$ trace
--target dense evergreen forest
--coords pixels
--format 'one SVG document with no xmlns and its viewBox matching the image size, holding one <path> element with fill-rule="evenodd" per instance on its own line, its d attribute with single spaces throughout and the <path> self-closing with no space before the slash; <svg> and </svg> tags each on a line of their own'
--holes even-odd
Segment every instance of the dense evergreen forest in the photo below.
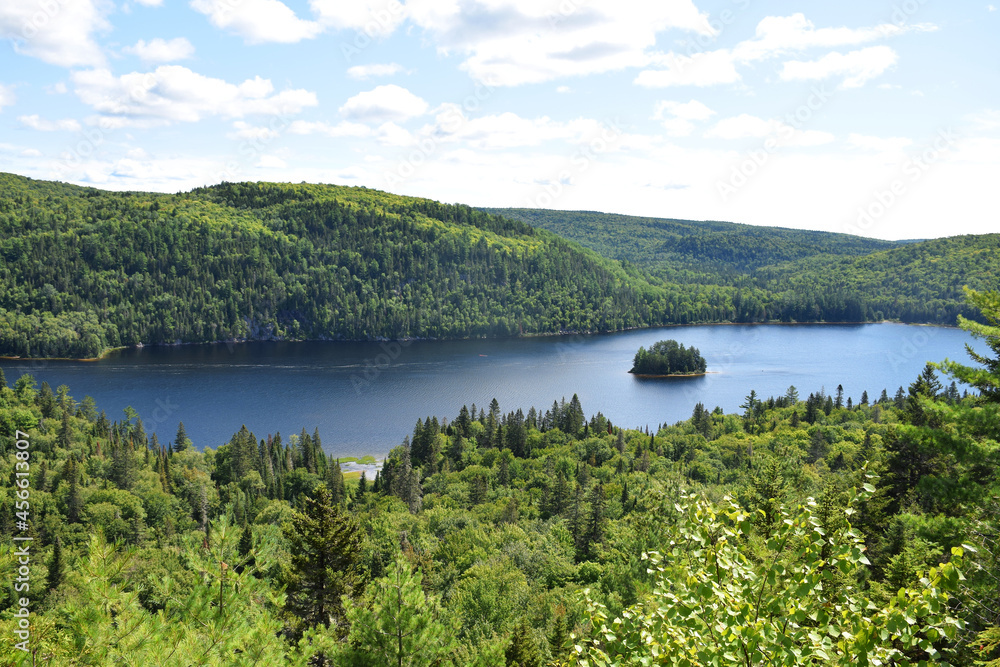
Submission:
<svg viewBox="0 0 1000 667">
<path fill-rule="evenodd" d="M 706 372 L 707 363 L 696 347 L 687 348 L 673 339 L 655 342 L 648 350 L 641 346 L 635 356 L 630 373 L 646 375 L 683 375 L 702 374 Z"/>
<path fill-rule="evenodd" d="M 963 320 L 960 325 L 985 339 L 991 354 L 930 365 L 905 388 L 875 388 L 858 396 L 795 389 L 767 400 L 750 391 L 739 415 L 697 404 L 686 421 L 643 432 L 612 423 L 599 412 L 588 418 L 576 396 L 544 408 L 504 412 L 500 405 L 462 407 L 454 417 L 419 419 L 410 438 L 391 450 L 375 480 L 350 478 L 323 452 L 319 433 L 257 435 L 241 428 L 218 450 L 191 443 L 181 424 L 172 443 L 149 438 L 133 410 L 112 421 L 88 398 L 76 401 L 67 387 L 38 386 L 29 374 L 0 384 L 0 655 L 15 658 L 22 596 L 30 600 L 29 664 L 74 665 L 521 665 L 819 665 L 1000 664 L 997 439 L 1000 428 L 1000 293 L 968 293 L 990 325 Z M 19 565 L 13 536 L 31 536 L 29 589 L 14 590 Z"/>
<path fill-rule="evenodd" d="M 847 236 L 716 223 L 608 220 L 594 214 L 510 211 L 530 223 L 469 208 L 359 188 L 301 184 L 229 183 L 179 194 L 116 193 L 0 173 L 0 356 L 90 358 L 116 346 L 251 339 L 365 339 L 421 337 L 449 338 L 613 331 L 646 326 L 716 322 L 903 320 L 952 324 L 956 314 L 975 315 L 960 299 L 963 280 L 980 289 L 996 284 L 999 236 L 962 237 L 905 246 Z M 551 227 L 569 240 L 530 225 L 554 219 L 563 221 Z"/>
<path fill-rule="evenodd" d="M 315 185 L 225 184 L 184 194 L 114 193 L 0 174 L 0 355 L 93 357 L 106 348 L 144 343 L 199 342 L 237 339 L 304 338 L 371 339 L 375 338 L 501 336 L 568 331 L 607 331 L 667 322 L 677 294 L 648 284 L 638 270 L 629 274 L 618 265 L 553 234 L 467 208 L 362 189 Z"/>
<path fill-rule="evenodd" d="M 736 224 L 648 218 L 590 212 L 529 209 L 484 209 L 556 233 L 609 257 L 645 269 L 665 284 L 697 287 L 698 318 L 734 321 L 875 321 L 890 319 L 906 322 L 953 323 L 956 316 L 978 317 L 966 304 L 961 288 L 992 289 L 1000 282 L 1000 234 L 963 236 L 915 242 L 890 242 L 841 234 Z M 726 307 L 715 308 L 723 294 Z"/>
</svg>

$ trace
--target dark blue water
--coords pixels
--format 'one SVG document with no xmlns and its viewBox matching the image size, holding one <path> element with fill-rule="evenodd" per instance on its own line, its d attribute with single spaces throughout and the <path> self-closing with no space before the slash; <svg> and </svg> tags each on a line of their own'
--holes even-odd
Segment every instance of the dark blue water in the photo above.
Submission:
<svg viewBox="0 0 1000 667">
<path fill-rule="evenodd" d="M 285 436 L 318 427 L 327 453 L 382 456 L 411 432 L 417 419 L 429 415 L 454 418 L 463 404 L 486 407 L 495 396 L 504 412 L 534 406 L 545 410 L 554 400 L 578 394 L 588 416 L 600 410 L 616 424 L 639 428 L 688 418 L 696 402 L 734 412 L 752 388 L 762 397 L 781 395 L 794 384 L 802 397 L 821 389 L 832 394 L 840 383 L 856 403 L 865 389 L 874 401 L 884 387 L 891 394 L 914 380 L 927 361 L 967 360 L 963 345 L 973 340 L 962 330 L 889 324 L 821 325 L 691 326 L 603 335 L 504 340 L 420 341 L 409 343 L 259 343 L 145 348 L 120 352 L 99 362 L 0 362 L 10 384 L 24 371 L 53 386 L 66 384 L 77 401 L 90 394 L 111 419 L 122 419 L 125 406 L 137 409 L 149 433 L 156 432 L 163 443 L 173 439 L 179 420 L 198 447 L 223 445 L 243 423 L 260 438 L 278 430 Z M 709 375 L 691 379 L 643 380 L 627 373 L 636 350 L 668 337 L 698 348 L 708 362 Z"/>
</svg>

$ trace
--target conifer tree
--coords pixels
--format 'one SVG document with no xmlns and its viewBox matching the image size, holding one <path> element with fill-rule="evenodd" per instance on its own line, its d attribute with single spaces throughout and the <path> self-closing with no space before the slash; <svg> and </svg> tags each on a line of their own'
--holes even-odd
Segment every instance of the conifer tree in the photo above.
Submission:
<svg viewBox="0 0 1000 667">
<path fill-rule="evenodd" d="M 48 571 L 45 584 L 45 590 L 49 593 L 56 589 L 63 580 L 64 572 L 64 566 L 62 552 L 62 542 L 61 538 L 57 536 L 54 542 L 52 555 L 48 565 Z"/>
<path fill-rule="evenodd" d="M 542 657 L 537 644 L 526 622 L 522 620 L 518 625 L 505 652 L 506 663 L 507 667 L 543 667 Z"/>
<path fill-rule="evenodd" d="M 434 667 L 454 664 L 449 658 L 456 647 L 457 629 L 446 622 L 438 598 L 426 595 L 422 587 L 422 576 L 420 572 L 412 572 L 410 563 L 400 555 L 390 567 L 386 575 L 370 584 L 364 603 L 350 600 L 344 610 L 350 627 L 347 643 L 336 663 L 360 667 Z"/>
<path fill-rule="evenodd" d="M 192 444 L 186 433 L 186 431 L 182 421 L 179 423 L 177 432 L 173 444 L 173 451 L 178 453 L 182 451 Z"/>
<path fill-rule="evenodd" d="M 63 475 L 65 479 L 68 479 L 69 487 L 69 492 L 67 496 L 67 522 L 71 524 L 79 522 L 83 507 L 83 503 L 79 483 L 78 465 L 75 458 L 71 456 L 67 462 Z"/>
<path fill-rule="evenodd" d="M 305 495 L 300 497 L 303 504 L 302 511 L 296 514 L 285 534 L 291 546 L 286 608 L 305 628 L 321 625 L 334 628 L 335 635 L 340 636 L 346 633 L 342 603 L 343 596 L 355 595 L 361 584 L 360 562 L 361 534 L 356 521 L 333 503 L 329 490 L 322 484 L 315 488 L 312 499 Z"/>
<path fill-rule="evenodd" d="M 326 478 L 326 482 L 331 494 L 333 502 L 339 504 L 344 502 L 346 498 L 346 492 L 343 474 L 338 459 L 332 465 L 327 468 Z"/>
<path fill-rule="evenodd" d="M 549 651 L 552 657 L 557 661 L 563 659 L 568 653 L 568 648 L 569 633 L 567 627 L 565 609 L 559 608 L 556 613 L 552 630 L 548 637 Z"/>
</svg>

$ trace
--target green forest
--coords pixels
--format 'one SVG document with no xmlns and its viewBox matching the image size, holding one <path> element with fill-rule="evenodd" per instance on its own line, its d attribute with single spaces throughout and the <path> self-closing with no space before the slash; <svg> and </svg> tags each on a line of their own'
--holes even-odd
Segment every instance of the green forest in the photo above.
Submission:
<svg viewBox="0 0 1000 667">
<path fill-rule="evenodd" d="M 957 315 L 976 319 L 977 313 L 965 304 L 962 288 L 993 289 L 1000 281 L 1000 234 L 960 236 L 922 241 L 892 242 L 841 234 L 720 222 L 648 218 L 591 212 L 530 209 L 486 209 L 575 241 L 625 265 L 638 267 L 654 276 L 650 281 L 696 289 L 697 317 L 707 320 L 749 322 L 772 321 L 897 321 L 953 324 Z"/>
<path fill-rule="evenodd" d="M 706 370 L 707 363 L 696 347 L 687 348 L 682 344 L 672 339 L 655 342 L 648 350 L 643 347 L 639 348 L 634 358 L 633 365 L 629 372 L 635 374 L 660 376 L 704 374 Z"/>
<path fill-rule="evenodd" d="M 686 223 L 574 213 L 510 210 L 503 216 L 470 208 L 360 188 L 305 184 L 227 183 L 178 194 L 111 192 L 0 173 L 0 356 L 93 358 L 112 348 L 137 345 L 247 340 L 348 340 L 491 337 L 609 331 L 660 325 L 723 322 L 895 320 L 952 324 L 957 314 L 978 317 L 961 299 L 962 284 L 984 290 L 997 283 L 1000 235 L 963 237 L 903 245 L 839 235 L 718 223 Z"/>
<path fill-rule="evenodd" d="M 0 541 L 0 654 L 14 661 L 22 597 L 30 598 L 30 652 L 21 664 L 80 665 L 352 665 L 380 666 L 751 665 L 1000 665 L 1000 613 L 997 456 L 1000 427 L 1000 293 L 968 291 L 969 304 L 986 323 L 962 319 L 960 325 L 985 341 L 990 353 L 967 360 L 935 360 L 904 386 L 880 388 L 855 396 L 789 387 L 784 395 L 764 399 L 751 390 L 737 415 L 695 404 L 690 420 L 639 431 L 587 412 L 575 396 L 538 409 L 505 411 L 496 401 L 418 420 L 411 436 L 390 452 L 375 479 L 354 478 L 323 452 L 320 433 L 256 434 L 241 428 L 218 450 L 190 442 L 181 423 L 171 443 L 147 435 L 134 410 L 112 420 L 88 397 L 76 401 L 68 387 L 39 386 L 30 375 L 0 381 Z M 29 589 L 15 590 L 22 544 L 12 537 L 31 537 Z"/>
</svg>

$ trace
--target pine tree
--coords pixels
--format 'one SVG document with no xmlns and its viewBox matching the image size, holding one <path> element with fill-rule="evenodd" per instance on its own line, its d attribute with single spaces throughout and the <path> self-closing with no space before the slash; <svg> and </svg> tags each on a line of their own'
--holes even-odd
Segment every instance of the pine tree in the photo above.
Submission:
<svg viewBox="0 0 1000 667">
<path fill-rule="evenodd" d="M 386 575 L 370 584 L 364 604 L 350 600 L 345 608 L 346 618 L 350 626 L 350 633 L 337 663 L 361 667 L 429 667 L 451 663 L 449 657 L 456 647 L 457 628 L 447 623 L 437 598 L 426 595 L 422 587 L 422 576 L 420 572 L 412 573 L 410 563 L 400 555 L 390 567 Z"/>
<path fill-rule="evenodd" d="M 78 465 L 75 458 L 71 456 L 67 463 L 63 477 L 69 480 L 69 492 L 67 496 L 67 522 L 71 524 L 78 523 L 80 518 L 83 507 L 83 503 L 79 484 Z"/>
<path fill-rule="evenodd" d="M 69 449 L 71 442 L 70 410 L 63 410 L 62 415 L 60 428 L 57 437 L 57 447 L 64 449 Z"/>
<path fill-rule="evenodd" d="M 567 627 L 565 609 L 559 608 L 556 613 L 552 631 L 548 637 L 549 649 L 552 658 L 558 661 L 566 657 L 568 650 L 569 633 Z"/>
<path fill-rule="evenodd" d="M 589 497 L 590 510 L 587 517 L 586 526 L 582 542 L 582 560 L 591 560 L 594 556 L 594 547 L 603 541 L 606 518 L 606 497 L 603 484 L 598 483 L 591 490 Z"/>
<path fill-rule="evenodd" d="M 331 494 L 333 502 L 338 504 L 343 503 L 346 499 L 346 491 L 343 474 L 338 459 L 332 465 L 327 468 L 326 475 L 326 482 Z"/>
<path fill-rule="evenodd" d="M 45 585 L 45 589 L 49 594 L 59 586 L 63 579 L 64 571 L 64 565 L 62 555 L 62 544 L 61 539 L 57 536 L 54 542 L 52 555 L 48 565 L 48 571 Z"/>
<path fill-rule="evenodd" d="M 252 568 L 256 565 L 253 550 L 254 546 L 251 526 L 247 523 L 242 531 L 238 546 L 238 553 L 240 558 L 235 568 L 236 572 L 241 574 L 247 568 Z"/>
<path fill-rule="evenodd" d="M 526 622 L 522 620 L 518 625 L 505 652 L 506 663 L 507 667 L 543 667 L 542 657 L 537 644 Z"/>
<path fill-rule="evenodd" d="M 178 430 L 173 443 L 173 452 L 181 452 L 192 444 L 186 433 L 183 422 L 179 422 Z"/>
<path fill-rule="evenodd" d="M 339 636 L 345 633 L 342 597 L 354 595 L 361 583 L 360 568 L 361 532 L 355 520 L 332 502 L 331 494 L 324 484 L 315 489 L 312 498 L 301 495 L 302 511 L 296 514 L 285 534 L 290 543 L 290 574 L 288 582 L 286 608 L 306 628 L 320 625 L 334 628 L 334 633 Z"/>
</svg>

